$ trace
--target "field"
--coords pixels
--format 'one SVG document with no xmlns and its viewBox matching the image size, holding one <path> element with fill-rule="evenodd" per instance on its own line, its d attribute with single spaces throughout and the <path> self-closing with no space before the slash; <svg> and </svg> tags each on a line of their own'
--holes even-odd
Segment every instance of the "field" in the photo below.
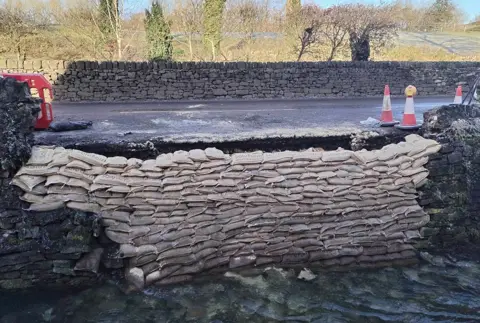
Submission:
<svg viewBox="0 0 480 323">
<path fill-rule="evenodd" d="M 461 32 L 439 33 L 427 33 L 401 32 L 396 40 L 394 46 L 384 49 L 378 54 L 373 55 L 374 60 L 391 61 L 480 61 L 480 32 Z"/>
<path fill-rule="evenodd" d="M 401 32 L 388 46 L 378 51 L 372 49 L 371 60 L 378 61 L 480 61 L 480 32 L 421 33 L 417 32 Z M 254 61 L 261 62 L 292 61 L 296 60 L 292 44 L 287 44 L 280 35 L 273 33 L 256 33 L 252 39 L 248 39 L 238 34 L 230 34 L 224 35 L 220 52 L 214 60 L 219 62 L 234 61 Z M 26 41 L 24 58 L 28 60 L 35 59 L 78 60 L 111 60 L 112 57 L 92 53 L 98 52 L 86 37 L 81 38 L 77 35 L 67 35 L 51 30 L 48 34 L 36 35 Z M 190 44 L 185 35 L 174 35 L 174 60 L 181 61 L 208 61 L 213 59 L 205 52 L 200 35 L 194 36 Z M 145 61 L 146 45 L 144 30 L 126 32 L 124 39 L 125 48 L 122 60 Z M 302 57 L 302 61 L 325 61 L 329 56 L 329 47 L 321 44 Z M 336 54 L 334 60 L 346 61 L 350 60 L 350 51 L 347 45 L 343 45 Z M 0 58 L 19 58 L 16 54 L 1 49 L 2 43 L 0 38 Z"/>
<path fill-rule="evenodd" d="M 372 60 L 380 61 L 480 61 L 480 32 L 421 33 L 407 32 L 401 32 L 395 40 L 388 46 L 378 51 L 372 51 Z M 263 62 L 280 61 L 292 61 L 296 58 L 291 49 L 280 37 L 271 33 L 258 33 L 251 42 L 247 42 L 238 35 L 229 35 L 223 39 L 221 55 L 217 60 L 224 61 L 259 61 Z M 317 46 L 312 52 L 304 56 L 302 60 L 313 61 L 322 61 L 328 58 L 329 50 L 328 46 Z M 189 48 L 179 35 L 175 44 L 175 59 L 183 61 L 190 59 Z M 350 54 L 348 46 L 343 46 L 335 56 L 335 60 L 350 60 Z M 199 56 L 193 55 L 193 59 L 198 60 L 203 54 L 202 43 L 199 38 L 193 42 L 194 52 Z"/>
<path fill-rule="evenodd" d="M 411 32 L 409 33 L 401 33 L 399 36 L 398 43 L 403 46 L 429 46 L 439 50 L 443 50 L 448 53 L 465 56 L 480 55 L 480 32 L 461 32 L 439 33 L 415 33 Z"/>
</svg>

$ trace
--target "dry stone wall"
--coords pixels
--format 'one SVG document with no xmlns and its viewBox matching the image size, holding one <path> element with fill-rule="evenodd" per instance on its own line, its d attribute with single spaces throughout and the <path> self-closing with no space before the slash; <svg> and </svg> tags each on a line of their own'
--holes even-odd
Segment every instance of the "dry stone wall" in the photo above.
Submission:
<svg viewBox="0 0 480 323">
<path fill-rule="evenodd" d="M 275 264 L 287 266 L 308 264 L 325 266 L 358 264 L 367 266 L 380 262 L 391 262 L 416 257 L 411 243 L 422 237 L 419 230 L 429 222 L 429 218 L 416 201 L 416 189 L 426 183 L 428 172 L 424 167 L 430 155 L 438 152 L 441 146 L 435 140 L 428 140 L 416 135 L 408 135 L 403 143 L 388 145 L 377 151 L 316 151 L 312 149 L 300 152 L 285 151 L 273 153 L 255 152 L 228 155 L 217 149 L 211 148 L 163 154 L 152 160 L 129 159 L 122 157 L 109 157 L 56 147 L 34 147 L 29 162 L 16 173 L 13 183 L 24 191 L 22 199 L 30 203 L 29 211 L 50 211 L 65 208 L 100 214 L 107 237 L 120 245 L 118 257 L 127 259 L 126 278 L 138 288 L 154 283 L 163 284 L 187 281 L 202 272 Z"/>
<path fill-rule="evenodd" d="M 94 238 L 92 228 L 95 220 L 93 216 L 71 209 L 62 209 L 50 212 L 31 212 L 24 210 L 29 207 L 19 199 L 21 190 L 11 184 L 13 177 L 20 167 L 29 160 L 33 143 L 33 129 L 39 110 L 40 100 L 31 97 L 27 85 L 10 78 L 0 78 L 0 242 L 0 289 L 16 289 L 36 286 L 41 287 L 93 285 L 97 280 L 97 273 L 73 272 L 77 261 L 81 266 L 83 254 L 90 252 Z"/>
<path fill-rule="evenodd" d="M 472 84 L 476 72 L 480 67 L 480 62 L 343 62 L 275 63 L 250 63 L 240 62 L 224 63 L 162 62 L 158 63 L 140 62 L 100 62 L 32 61 L 0 60 L 0 70 L 7 71 L 38 72 L 42 73 L 53 82 L 56 100 L 65 101 L 117 101 L 234 98 L 297 98 L 320 97 L 357 97 L 383 95 L 384 84 L 389 84 L 393 95 L 403 95 L 404 88 L 410 84 L 414 84 L 421 95 L 453 94 L 457 84 L 464 84 L 464 90 L 468 91 L 468 84 Z"/>
<path fill-rule="evenodd" d="M 480 131 L 480 106 L 476 105 L 466 106 L 457 105 L 455 106 L 445 106 L 430 110 L 425 115 L 422 136 L 436 140 L 442 145 L 442 149 L 436 154 L 430 156 L 430 160 L 426 167 L 430 170 L 429 181 L 419 192 L 420 203 L 431 216 L 431 220 L 423 231 L 425 239 L 419 243 L 418 248 L 438 254 L 448 253 L 458 258 L 480 260 Z"/>
</svg>

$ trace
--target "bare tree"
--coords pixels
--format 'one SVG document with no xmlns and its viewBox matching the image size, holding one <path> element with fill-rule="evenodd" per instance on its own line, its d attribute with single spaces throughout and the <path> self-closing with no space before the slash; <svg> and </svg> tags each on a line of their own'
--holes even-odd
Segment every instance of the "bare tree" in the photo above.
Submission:
<svg viewBox="0 0 480 323">
<path fill-rule="evenodd" d="M 347 29 L 345 27 L 345 21 L 349 19 L 349 17 L 344 15 L 341 9 L 337 7 L 333 7 L 324 11 L 322 15 L 322 19 L 319 30 L 319 35 L 323 38 L 324 42 L 329 44 L 329 49 L 330 51 L 327 60 L 330 61 L 334 59 L 337 52 L 344 44 L 348 33 Z"/>
<path fill-rule="evenodd" d="M 393 5 L 382 5 L 350 4 L 338 7 L 341 12 L 347 19 L 343 20 L 345 28 L 348 31 L 350 43 L 351 55 L 353 61 L 365 61 L 369 60 L 371 51 L 371 44 L 372 42 L 379 48 L 384 46 L 397 34 L 398 24 L 395 17 L 395 9 Z"/>
<path fill-rule="evenodd" d="M 312 52 L 314 45 L 319 43 L 321 39 L 319 31 L 321 26 L 322 12 L 318 6 L 314 5 L 310 5 L 306 6 L 303 6 L 297 15 L 290 14 L 288 21 L 288 25 L 289 30 L 286 34 L 294 34 L 295 39 L 294 40 L 293 48 L 297 61 L 300 61 L 305 54 Z"/>
<path fill-rule="evenodd" d="M 184 44 L 188 46 L 190 60 L 194 60 L 195 56 L 194 44 L 195 38 L 202 34 L 203 26 L 203 5 L 202 0 L 180 0 L 176 5 L 176 7 L 172 15 L 178 24 L 177 27 L 182 34 L 174 38 L 175 41 Z"/>
<path fill-rule="evenodd" d="M 114 51 L 107 49 L 105 45 L 107 41 L 105 36 L 100 30 L 97 17 L 97 6 L 92 2 L 85 1 L 76 4 L 72 4 L 62 11 L 55 14 L 55 19 L 58 23 L 59 27 L 57 31 L 57 35 L 63 38 L 67 44 L 82 56 L 94 59 L 114 59 Z"/>
<path fill-rule="evenodd" d="M 69 44 L 83 51 L 87 47 L 90 54 L 95 59 L 99 58 L 112 60 L 113 59 L 121 60 L 130 57 L 125 57 L 125 53 L 132 53 L 133 43 L 138 43 L 138 35 L 142 32 L 143 22 L 141 19 L 129 20 L 128 30 L 126 27 L 127 21 L 121 18 L 127 12 L 134 12 L 128 8 L 124 7 L 123 2 L 118 2 L 118 8 L 115 2 L 106 2 L 103 9 L 112 14 L 99 14 L 99 0 L 83 0 L 71 3 L 70 6 L 55 17 L 60 26 L 59 33 Z M 114 14 L 117 9 L 119 10 L 119 14 Z M 133 27 L 132 23 L 138 24 Z"/>
<path fill-rule="evenodd" d="M 99 0 L 98 9 L 99 7 L 99 12 L 95 14 L 92 18 L 94 18 L 93 20 L 106 40 L 109 41 L 111 37 L 115 40 L 116 44 L 116 50 L 118 59 L 121 60 L 123 55 L 122 44 L 122 29 L 121 12 L 120 7 L 122 3 L 118 0 Z"/>
<path fill-rule="evenodd" d="M 423 17 L 425 24 L 426 29 L 432 31 L 436 31 L 453 30 L 458 24 L 462 22 L 464 18 L 464 14 L 456 5 L 454 1 L 450 0 L 435 0 L 426 10 L 425 14 Z"/>
<path fill-rule="evenodd" d="M 238 33 L 240 36 L 240 41 L 235 45 L 229 48 L 242 49 L 246 50 L 244 59 L 248 62 L 251 58 L 252 52 L 252 46 L 255 42 L 256 36 L 255 34 L 261 31 L 268 18 L 268 0 L 237 0 L 229 3 L 229 5 L 226 9 L 224 27 L 224 31 Z"/>
<path fill-rule="evenodd" d="M 394 9 L 396 12 L 396 16 L 399 23 L 399 28 L 403 30 L 410 31 L 425 31 L 425 18 L 427 7 L 423 6 L 415 6 L 410 2 L 406 2 L 403 0 L 396 0 L 394 3 Z"/>
<path fill-rule="evenodd" d="M 20 5 L 23 3 L 18 3 L 15 5 L 6 5 L 0 8 L 0 35 L 3 39 L 4 52 L 15 52 L 19 61 L 23 61 L 27 54 L 25 48 L 27 45 L 28 39 L 38 34 L 40 31 L 48 29 L 50 25 L 48 18 L 41 9 L 25 5 Z"/>
</svg>

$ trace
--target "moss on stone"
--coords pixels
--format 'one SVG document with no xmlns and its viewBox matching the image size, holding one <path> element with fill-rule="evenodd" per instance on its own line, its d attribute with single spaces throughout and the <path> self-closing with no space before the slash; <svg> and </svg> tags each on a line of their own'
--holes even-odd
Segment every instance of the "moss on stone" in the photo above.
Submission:
<svg viewBox="0 0 480 323">
<path fill-rule="evenodd" d="M 30 281 L 23 279 L 11 279 L 9 280 L 0 280 L 0 288 L 7 289 L 24 289 L 32 286 L 32 284 Z"/>
<path fill-rule="evenodd" d="M 14 236 L 12 235 L 11 235 L 6 238 L 6 243 L 10 244 L 11 245 L 16 245 L 20 243 L 20 240 Z"/>
</svg>

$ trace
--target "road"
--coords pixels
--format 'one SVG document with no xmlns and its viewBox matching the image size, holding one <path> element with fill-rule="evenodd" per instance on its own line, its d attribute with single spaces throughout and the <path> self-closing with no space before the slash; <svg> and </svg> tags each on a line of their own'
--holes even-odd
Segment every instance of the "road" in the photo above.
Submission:
<svg viewBox="0 0 480 323">
<path fill-rule="evenodd" d="M 91 129 L 79 131 L 55 133 L 49 132 L 38 132 L 35 137 L 42 142 L 53 142 L 58 138 L 69 141 L 108 140 L 130 140 L 134 141 L 157 137 L 161 137 L 167 140 L 191 140 L 223 137 L 232 139 L 246 137 L 279 135 L 296 136 L 314 134 L 318 131 L 336 131 L 366 128 L 360 122 L 369 118 L 378 118 L 381 112 L 382 98 L 332 99 L 258 100 L 224 101 L 198 101 L 139 103 L 53 103 L 55 121 L 74 120 L 94 121 Z M 422 122 L 424 112 L 434 107 L 453 102 L 453 97 L 417 97 L 415 105 L 418 123 Z M 404 106 L 405 98 L 392 98 L 392 109 L 397 120 L 401 120 Z"/>
</svg>

